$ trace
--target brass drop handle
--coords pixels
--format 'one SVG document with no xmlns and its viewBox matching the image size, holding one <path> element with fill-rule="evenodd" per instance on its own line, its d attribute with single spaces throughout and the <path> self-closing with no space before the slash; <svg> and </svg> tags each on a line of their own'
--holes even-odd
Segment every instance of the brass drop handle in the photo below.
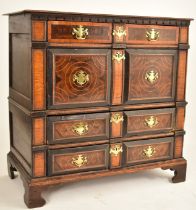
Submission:
<svg viewBox="0 0 196 210">
<path fill-rule="evenodd" d="M 123 54 L 120 52 L 115 52 L 117 53 L 112 56 L 112 60 L 116 60 L 119 64 L 121 61 L 121 60 L 125 60 L 125 54 Z"/>
<path fill-rule="evenodd" d="M 72 33 L 72 34 L 74 37 L 75 38 L 79 40 L 83 40 L 87 38 L 88 34 L 88 28 L 84 28 L 82 25 L 78 25 L 80 26 L 77 26 L 77 28 L 73 28 Z"/>
<path fill-rule="evenodd" d="M 119 26 L 117 30 L 114 29 L 112 35 L 114 36 L 118 36 L 120 39 L 122 36 L 126 36 L 126 30 L 124 30 L 124 28 L 120 26 Z"/>
<path fill-rule="evenodd" d="M 73 76 L 73 81 L 76 85 L 80 86 L 80 87 L 85 85 L 88 81 L 89 83 L 90 78 L 89 74 L 82 70 L 80 70 L 76 72 Z"/>
<path fill-rule="evenodd" d="M 154 29 L 150 29 L 152 30 L 146 31 L 146 37 L 148 41 L 157 41 L 159 37 L 159 32 Z"/>
<path fill-rule="evenodd" d="M 116 113 L 114 114 L 113 114 L 110 120 L 111 123 L 116 123 L 117 124 L 122 121 L 124 121 L 123 115 L 118 114 L 120 113 Z"/>
<path fill-rule="evenodd" d="M 153 70 L 149 70 L 151 71 L 146 72 L 145 76 L 145 80 L 147 80 L 150 84 L 154 84 L 157 80 L 159 77 L 159 76 L 158 72 L 157 72 Z"/>
<path fill-rule="evenodd" d="M 143 155 L 148 158 L 151 158 L 156 152 L 155 148 L 151 147 L 153 146 L 148 146 L 147 148 L 143 150 Z"/>
<path fill-rule="evenodd" d="M 84 135 L 88 133 L 89 127 L 88 129 L 88 124 L 83 122 L 79 122 L 79 123 L 74 124 L 72 128 L 72 131 L 76 134 L 82 136 L 80 135 Z"/>
<path fill-rule="evenodd" d="M 111 146 L 110 150 L 110 154 L 115 155 L 113 156 L 118 156 L 118 154 L 123 152 L 122 146 L 120 145 L 116 145 L 112 148 Z"/>
<path fill-rule="evenodd" d="M 78 155 L 77 157 L 73 157 L 72 160 L 72 164 L 78 167 L 80 167 L 88 163 L 87 157 L 83 155 Z"/>
<path fill-rule="evenodd" d="M 151 128 L 155 127 L 158 123 L 158 121 L 157 117 L 153 116 L 149 116 L 151 117 L 145 119 L 145 125 Z"/>
</svg>

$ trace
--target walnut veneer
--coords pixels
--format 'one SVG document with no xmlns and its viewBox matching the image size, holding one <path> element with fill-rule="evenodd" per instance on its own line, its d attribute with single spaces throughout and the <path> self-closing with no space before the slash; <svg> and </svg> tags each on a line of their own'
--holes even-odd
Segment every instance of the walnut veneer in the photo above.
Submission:
<svg viewBox="0 0 196 210">
<path fill-rule="evenodd" d="M 29 208 L 44 206 L 45 201 L 41 196 L 41 192 L 52 186 L 82 180 L 133 172 L 156 168 L 171 169 L 175 172 L 172 181 L 175 183 L 185 181 L 186 171 L 186 161 L 183 156 L 184 123 L 186 102 L 185 97 L 187 54 L 189 46 L 188 41 L 189 26 L 191 19 L 182 19 L 159 17 L 142 17 L 69 13 L 25 10 L 25 11 L 9 14 L 9 63 L 10 83 L 9 102 L 10 134 L 10 151 L 8 155 L 8 170 L 10 178 L 14 178 L 15 171 L 19 171 L 24 184 L 25 191 L 24 200 Z"/>
</svg>

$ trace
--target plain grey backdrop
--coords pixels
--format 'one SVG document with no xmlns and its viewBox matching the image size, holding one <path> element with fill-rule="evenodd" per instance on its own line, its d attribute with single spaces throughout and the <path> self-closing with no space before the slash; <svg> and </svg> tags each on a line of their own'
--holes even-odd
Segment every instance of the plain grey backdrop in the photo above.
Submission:
<svg viewBox="0 0 196 210">
<path fill-rule="evenodd" d="M 187 89 L 187 94 L 186 98 L 189 103 L 186 112 L 186 121 L 185 128 L 187 133 L 185 137 L 184 148 L 184 157 L 188 160 L 187 181 L 179 184 L 173 184 L 168 181 L 174 173 L 158 169 L 150 171 L 113 177 L 98 179 L 76 183 L 54 188 L 43 194 L 48 203 L 41 209 L 84 210 L 94 210 L 98 209 L 107 210 L 131 209 L 136 210 L 196 210 L 196 142 L 195 138 L 196 124 L 196 21 L 192 21 L 190 28 L 190 43 L 191 47 L 189 51 L 188 64 Z M 20 179 L 10 180 L 7 175 L 6 155 L 9 150 L 8 106 L 7 98 L 8 94 L 8 17 L 1 14 L 25 9 L 54 10 L 72 12 L 105 13 L 124 15 L 136 15 L 159 16 L 196 18 L 196 0 L 134 0 L 98 0 L 94 1 L 84 0 L 0 0 L 0 90 L 0 210 L 5 210 L 26 209 L 23 200 L 23 194 L 24 190 Z"/>
</svg>

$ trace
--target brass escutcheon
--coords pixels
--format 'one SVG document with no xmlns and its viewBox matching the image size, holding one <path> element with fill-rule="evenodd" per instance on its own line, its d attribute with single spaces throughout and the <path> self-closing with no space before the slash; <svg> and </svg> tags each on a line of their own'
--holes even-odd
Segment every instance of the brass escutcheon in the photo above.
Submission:
<svg viewBox="0 0 196 210">
<path fill-rule="evenodd" d="M 87 163 L 88 161 L 87 162 L 87 157 L 82 155 L 78 155 L 77 157 L 73 157 L 72 160 L 72 164 L 78 167 L 80 167 Z"/>
<path fill-rule="evenodd" d="M 146 32 L 146 37 L 148 41 L 154 41 L 158 40 L 159 36 L 159 32 L 154 29 L 150 29 L 152 30 Z"/>
<path fill-rule="evenodd" d="M 110 120 L 111 123 L 113 123 L 113 122 L 117 124 L 118 123 L 124 120 L 123 116 L 122 116 L 118 113 L 114 113 L 116 114 L 113 114 Z"/>
<path fill-rule="evenodd" d="M 116 145 L 112 148 L 110 148 L 110 154 L 115 155 L 113 156 L 118 156 L 118 154 L 123 152 L 122 146 L 120 145 Z"/>
<path fill-rule="evenodd" d="M 146 71 L 145 78 L 150 84 L 154 84 L 159 77 L 158 72 L 153 71 L 155 70 L 149 70 L 151 71 L 147 72 Z"/>
<path fill-rule="evenodd" d="M 125 60 L 125 54 L 120 53 L 122 52 L 118 52 L 112 56 L 112 60 L 116 60 L 119 64 L 121 60 Z"/>
<path fill-rule="evenodd" d="M 75 38 L 79 40 L 83 40 L 87 38 L 88 34 L 88 29 L 83 27 L 84 26 L 81 25 L 77 26 L 77 28 L 73 28 L 72 33 L 72 34 Z"/>
<path fill-rule="evenodd" d="M 81 136 L 82 135 L 86 135 L 84 134 L 88 133 L 88 124 L 83 122 L 80 122 L 74 125 L 73 126 L 72 131 L 77 134 Z"/>
<path fill-rule="evenodd" d="M 154 116 L 150 116 L 150 117 L 145 119 L 145 125 L 146 125 L 151 128 L 155 127 L 158 123 L 158 119 Z"/>
<path fill-rule="evenodd" d="M 124 30 L 124 28 L 120 26 L 119 26 L 117 30 L 114 29 L 112 35 L 114 36 L 118 36 L 120 39 L 122 36 L 126 36 L 126 30 Z"/>
<path fill-rule="evenodd" d="M 80 86 L 82 86 L 86 84 L 89 80 L 89 74 L 88 74 L 82 70 L 78 71 L 73 75 L 73 82 Z"/>
<path fill-rule="evenodd" d="M 155 153 L 156 153 L 155 148 L 151 147 L 153 146 L 148 146 L 146 150 L 145 148 L 143 151 L 143 155 L 147 157 L 148 158 L 152 157 Z"/>
</svg>

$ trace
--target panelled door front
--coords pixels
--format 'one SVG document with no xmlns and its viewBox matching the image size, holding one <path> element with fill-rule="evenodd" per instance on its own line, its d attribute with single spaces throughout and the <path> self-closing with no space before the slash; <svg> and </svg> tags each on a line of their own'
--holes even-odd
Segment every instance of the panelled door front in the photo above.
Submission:
<svg viewBox="0 0 196 210">
<path fill-rule="evenodd" d="M 49 61 L 48 66 L 48 108 L 52 108 L 56 109 L 60 108 L 77 107 L 95 106 L 108 105 L 110 102 L 110 90 L 111 54 L 111 50 L 107 49 L 49 49 L 48 52 Z"/>
<path fill-rule="evenodd" d="M 125 85 L 124 102 L 129 104 L 144 103 L 158 102 L 169 101 L 174 101 L 175 95 L 175 87 L 177 62 L 177 50 L 162 50 L 152 49 L 154 50 L 148 49 L 127 49 L 126 52 L 125 77 Z"/>
</svg>

